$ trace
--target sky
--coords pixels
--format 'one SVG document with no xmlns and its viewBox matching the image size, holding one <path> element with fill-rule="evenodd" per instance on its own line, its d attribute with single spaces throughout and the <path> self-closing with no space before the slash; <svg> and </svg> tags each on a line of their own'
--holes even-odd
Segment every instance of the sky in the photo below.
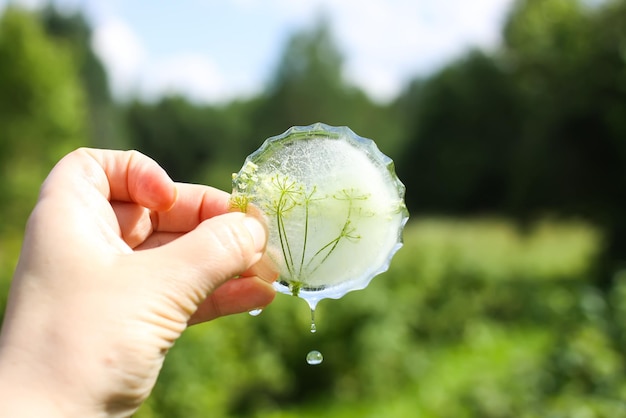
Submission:
<svg viewBox="0 0 626 418">
<path fill-rule="evenodd" d="M 261 92 L 273 73 L 290 35 L 297 31 L 311 27 L 322 13 L 330 20 L 333 34 L 346 62 L 343 71 L 346 81 L 361 88 L 375 101 L 386 102 L 395 98 L 410 81 L 418 76 L 425 76 L 465 53 L 470 46 L 490 50 L 499 44 L 501 28 L 514 0 L 177 0 L 52 0 L 61 10 L 82 11 L 93 29 L 92 46 L 107 68 L 113 93 L 120 100 L 138 96 L 151 101 L 165 94 L 182 94 L 197 102 L 210 103 L 223 103 L 238 97 L 248 97 Z M 0 9 L 12 2 L 31 8 L 40 7 L 46 0 L 0 0 Z"/>
</svg>

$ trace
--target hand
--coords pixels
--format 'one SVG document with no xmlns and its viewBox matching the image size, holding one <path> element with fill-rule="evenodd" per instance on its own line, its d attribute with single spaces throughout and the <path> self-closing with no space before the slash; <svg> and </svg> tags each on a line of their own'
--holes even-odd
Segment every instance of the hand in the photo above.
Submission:
<svg viewBox="0 0 626 418">
<path fill-rule="evenodd" d="M 42 187 L 39 199 L 28 222 L 22 253 L 15 273 L 0 341 L 0 416 L 122 417 L 132 414 L 151 391 L 168 350 L 189 324 L 265 306 L 273 300 L 274 292 L 271 283 L 277 276 L 263 255 L 267 235 L 264 227 L 258 220 L 240 213 L 229 213 L 228 194 L 209 187 L 174 183 L 154 161 L 135 151 L 128 152 L 80 149 L 66 156 L 52 171 Z"/>
</svg>

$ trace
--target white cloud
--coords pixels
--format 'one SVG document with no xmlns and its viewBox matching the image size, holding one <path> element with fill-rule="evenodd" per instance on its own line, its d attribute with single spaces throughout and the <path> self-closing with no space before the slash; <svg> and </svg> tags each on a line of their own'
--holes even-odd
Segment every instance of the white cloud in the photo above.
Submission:
<svg viewBox="0 0 626 418">
<path fill-rule="evenodd" d="M 428 0 L 370 0 L 365 8 L 358 0 L 335 2 L 329 0 L 317 0 L 331 10 L 335 31 L 344 49 L 348 52 L 346 73 L 349 79 L 366 90 L 375 98 L 384 101 L 394 97 L 411 77 L 431 72 L 463 52 L 470 46 L 490 48 L 498 43 L 502 19 L 514 0 L 478 0 L 470 2 L 463 0 L 432 1 Z"/>
<path fill-rule="evenodd" d="M 141 41 L 128 24 L 116 18 L 107 20 L 95 26 L 92 41 L 92 48 L 104 63 L 108 71 L 112 89 L 116 96 L 123 96 L 135 88 L 142 72 L 145 70 L 146 52 Z"/>
<path fill-rule="evenodd" d="M 45 0 L 12 0 L 14 1 L 6 0 L 0 0 L 0 11 L 4 9 L 7 5 L 12 4 L 16 4 L 22 7 L 24 7 L 30 9 L 34 9 L 39 7 L 45 4 Z"/>
<path fill-rule="evenodd" d="M 217 102 L 231 99 L 240 94 L 249 94 L 254 87 L 236 74 L 232 74 L 230 79 L 225 78 L 215 62 L 206 54 L 193 51 L 157 56 L 150 53 L 130 25 L 117 18 L 104 21 L 95 27 L 92 46 L 105 65 L 108 71 L 114 95 L 123 100 L 134 94 L 145 99 L 154 100 L 165 94 L 180 94 L 199 102 Z"/>
<path fill-rule="evenodd" d="M 163 93 L 172 94 L 183 94 L 192 100 L 203 102 L 210 102 L 221 101 L 229 95 L 229 89 L 217 66 L 208 56 L 198 53 L 191 52 L 174 55 L 153 62 L 145 69 L 144 78 L 140 84 L 141 94 L 148 98 L 155 98 Z"/>
</svg>

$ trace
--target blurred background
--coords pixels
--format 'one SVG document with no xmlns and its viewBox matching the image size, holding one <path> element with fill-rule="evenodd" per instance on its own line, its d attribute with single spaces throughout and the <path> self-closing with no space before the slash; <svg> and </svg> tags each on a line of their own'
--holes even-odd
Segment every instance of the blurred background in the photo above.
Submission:
<svg viewBox="0 0 626 418">
<path fill-rule="evenodd" d="M 317 306 L 318 334 L 309 334 L 309 310 L 303 301 L 282 295 L 258 317 L 240 314 L 191 328 L 172 350 L 152 396 L 136 415 L 140 418 L 173 417 L 555 417 L 626 417 L 626 1 L 622 0 L 330 1 L 284 1 L 162 2 L 105 0 L 0 1 L 0 311 L 4 311 L 6 295 L 20 247 L 24 225 L 45 175 L 62 155 L 79 146 L 137 149 L 159 161 L 176 180 L 209 184 L 229 191 L 231 175 L 266 138 L 293 126 L 318 122 L 349 126 L 360 135 L 375 139 L 382 151 L 394 159 L 399 176 L 407 187 L 407 203 L 412 216 L 404 235 L 405 244 L 388 270 L 365 289 Z M 304 355 L 315 348 L 326 356 L 320 366 L 307 366 Z"/>
</svg>

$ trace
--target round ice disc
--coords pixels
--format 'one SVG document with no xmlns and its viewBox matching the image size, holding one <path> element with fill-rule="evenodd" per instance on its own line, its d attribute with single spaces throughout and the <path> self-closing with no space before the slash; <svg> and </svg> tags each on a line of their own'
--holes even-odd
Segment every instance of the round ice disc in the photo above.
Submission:
<svg viewBox="0 0 626 418">
<path fill-rule="evenodd" d="M 349 291 L 366 287 L 374 276 L 386 270 L 393 255 L 402 246 L 401 233 L 409 215 L 404 202 L 404 186 L 395 174 L 392 160 L 380 152 L 372 140 L 360 137 L 346 127 L 333 127 L 318 123 L 304 127 L 293 127 L 281 135 L 267 139 L 259 149 L 248 157 L 239 173 L 233 175 L 232 208 L 243 211 L 259 210 L 264 216 L 270 231 L 267 252 L 276 264 L 280 276 L 275 285 L 278 291 L 302 297 L 313 306 L 322 298 L 339 298 Z"/>
</svg>

